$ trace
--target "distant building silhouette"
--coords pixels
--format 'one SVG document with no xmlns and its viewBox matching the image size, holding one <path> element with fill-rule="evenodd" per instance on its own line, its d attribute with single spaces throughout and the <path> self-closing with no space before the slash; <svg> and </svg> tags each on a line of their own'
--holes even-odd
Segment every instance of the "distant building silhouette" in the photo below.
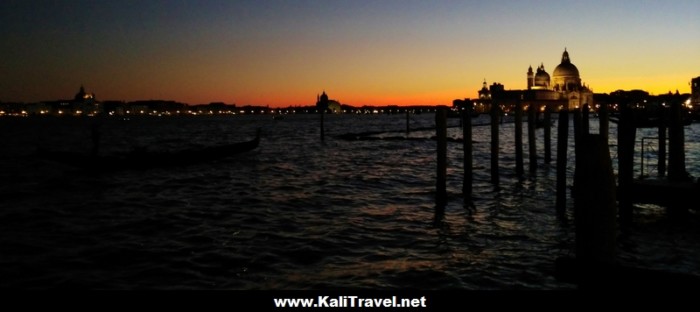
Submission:
<svg viewBox="0 0 700 312">
<path fill-rule="evenodd" d="M 341 106 L 339 102 L 335 100 L 329 99 L 328 95 L 326 94 L 324 89 L 323 94 L 317 96 L 316 108 L 320 111 L 323 110 L 333 113 L 341 113 L 342 111 Z"/>
<path fill-rule="evenodd" d="M 99 104 L 96 100 L 95 94 L 86 92 L 83 85 L 81 85 L 79 90 L 76 94 L 71 104 L 71 112 L 76 115 L 85 114 L 92 115 L 97 114 L 102 112 L 101 108 Z"/>
<path fill-rule="evenodd" d="M 517 101 L 521 101 L 525 104 L 531 103 L 541 105 L 547 105 L 553 108 L 559 108 L 576 109 L 587 103 L 590 107 L 594 106 L 593 92 L 582 82 L 578 68 L 572 63 L 568 52 L 566 48 L 562 54 L 561 63 L 555 67 L 552 77 L 546 70 L 543 62 L 537 68 L 535 72 L 531 65 L 526 72 L 526 89 L 517 90 L 506 90 L 501 83 L 493 83 L 488 89 L 486 80 L 484 80 L 482 88 L 478 91 L 479 97 L 475 102 L 477 112 L 481 106 L 486 110 L 493 100 L 506 107 L 511 106 Z"/>
<path fill-rule="evenodd" d="M 491 94 L 489 88 L 487 87 L 487 83 L 485 79 L 484 80 L 482 87 L 483 88 L 478 91 L 479 96 L 479 100 L 480 99 L 486 100 L 491 99 Z"/>
<path fill-rule="evenodd" d="M 579 70 L 571 61 L 568 51 L 565 49 L 562 55 L 560 64 L 556 66 L 550 80 L 550 75 L 546 72 L 543 62 L 537 69 L 537 71 L 533 76 L 532 67 L 529 68 L 527 75 L 527 83 L 529 94 L 523 99 L 534 100 L 559 101 L 566 100 L 568 109 L 574 109 L 586 104 L 593 106 L 593 92 L 586 86 L 581 81 Z"/>
<path fill-rule="evenodd" d="M 94 93 L 86 93 L 83 85 L 81 85 L 79 90 L 76 94 L 74 98 L 74 101 L 77 102 L 82 102 L 95 99 L 95 97 Z"/>
<path fill-rule="evenodd" d="M 100 102 L 97 101 L 94 93 L 90 93 L 86 92 L 84 86 L 81 85 L 79 90 L 72 99 L 48 101 L 26 105 L 26 110 L 29 115 L 90 115 L 90 116 L 99 114 L 103 112 Z"/>
</svg>

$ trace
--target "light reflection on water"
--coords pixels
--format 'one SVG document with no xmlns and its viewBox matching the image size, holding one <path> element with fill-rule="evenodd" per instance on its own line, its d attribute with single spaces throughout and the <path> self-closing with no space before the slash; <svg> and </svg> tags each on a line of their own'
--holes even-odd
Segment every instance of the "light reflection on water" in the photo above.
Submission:
<svg viewBox="0 0 700 312">
<path fill-rule="evenodd" d="M 404 115 L 326 116 L 326 142 L 320 142 L 317 116 L 298 115 L 279 120 L 261 116 L 105 120 L 102 124 L 102 153 L 126 153 L 138 145 L 153 150 L 172 150 L 252 139 L 256 128 L 263 128 L 263 139 L 258 150 L 208 164 L 96 175 L 38 159 L 32 155 L 36 147 L 90 151 L 90 119 L 0 119 L 0 134 L 8 149 L 0 157 L 0 176 L 11 183 L 0 186 L 0 211 L 1 287 L 56 287 L 198 289 L 202 288 L 247 289 L 296 289 L 332 287 L 454 289 L 572 288 L 554 278 L 554 261 L 558 256 L 572 255 L 573 227 L 554 216 L 555 164 L 540 164 L 537 174 L 520 181 L 514 176 L 513 124 L 501 125 L 501 190 L 496 192 L 489 182 L 489 127 L 474 127 L 474 200 L 478 211 L 471 216 L 462 206 L 462 144 L 448 144 L 448 186 L 449 202 L 443 223 L 434 224 L 435 144 L 430 131 L 411 132 L 410 136 L 427 140 L 411 141 L 346 141 L 335 139 L 333 135 L 367 131 L 390 131 L 406 129 Z M 682 222 L 668 218 L 663 209 L 651 206 L 637 212 L 639 226 L 620 238 L 620 259 L 631 264 L 699 274 L 698 216 L 694 214 Z M 698 177 L 698 125 L 687 127 L 688 171 Z M 433 114 L 411 115 L 412 129 L 432 126 Z M 569 177 L 573 172 L 573 148 L 569 146 Z M 460 128 L 449 128 L 448 136 L 461 137 Z M 556 131 L 552 131 L 552 156 L 556 156 Z M 611 144 L 615 144 L 615 125 L 611 125 Z M 537 154 L 543 154 L 540 136 Z M 592 119 L 592 133 L 598 128 Z"/>
</svg>

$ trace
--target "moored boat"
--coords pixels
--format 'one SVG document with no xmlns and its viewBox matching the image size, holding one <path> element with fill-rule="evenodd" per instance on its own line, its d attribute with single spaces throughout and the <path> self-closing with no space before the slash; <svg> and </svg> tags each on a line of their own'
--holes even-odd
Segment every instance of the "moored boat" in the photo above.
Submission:
<svg viewBox="0 0 700 312">
<path fill-rule="evenodd" d="M 40 158 L 76 167 L 94 171 L 144 170 L 154 168 L 185 166 L 198 163 L 202 163 L 219 159 L 254 150 L 259 146 L 260 138 L 260 129 L 258 129 L 255 138 L 249 141 L 199 148 L 186 149 L 178 151 L 163 151 L 153 152 L 140 149 L 121 155 L 103 155 L 82 153 L 67 151 L 51 151 L 39 148 L 37 154 Z"/>
</svg>

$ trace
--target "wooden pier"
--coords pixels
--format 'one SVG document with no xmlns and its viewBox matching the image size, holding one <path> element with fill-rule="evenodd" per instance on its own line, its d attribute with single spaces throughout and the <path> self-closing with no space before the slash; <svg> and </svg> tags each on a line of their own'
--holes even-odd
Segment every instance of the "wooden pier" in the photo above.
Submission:
<svg viewBox="0 0 700 312">
<path fill-rule="evenodd" d="M 556 167 L 556 195 L 553 212 L 561 219 L 567 219 L 567 182 L 570 178 L 567 174 L 570 119 L 572 120 L 575 158 L 573 184 L 570 196 L 574 199 L 573 212 L 576 229 L 576 257 L 559 258 L 556 263 L 557 277 L 577 283 L 582 288 L 590 288 L 644 285 L 645 280 L 700 283 L 698 276 L 621 266 L 617 260 L 617 233 L 632 224 L 635 204 L 645 203 L 666 207 L 671 211 L 698 209 L 697 200 L 700 193 L 700 181 L 690 178 L 685 167 L 684 132 L 679 103 L 672 103 L 669 112 L 669 121 L 658 124 L 659 175 L 654 179 L 634 179 L 635 146 L 637 142 L 637 117 L 628 103 L 621 103 L 617 129 L 617 158 L 612 159 L 609 146 L 608 106 L 601 107 L 599 133 L 589 133 L 589 106 L 585 104 L 579 108 L 571 110 L 560 102 L 540 103 L 519 99 L 513 101 L 511 109 L 514 113 L 514 143 L 514 148 L 515 174 L 521 182 L 525 175 L 523 146 L 528 144 L 529 174 L 534 177 L 537 173 L 539 158 L 547 165 L 551 160 L 551 113 L 558 113 Z M 473 149 L 471 115 L 474 103 L 465 100 L 462 115 L 463 140 L 447 139 L 447 121 L 449 108 L 443 107 L 436 110 L 435 127 L 436 153 L 435 220 L 443 220 L 449 197 L 446 190 L 448 142 L 458 141 L 463 144 L 464 156 L 463 188 L 464 206 L 470 213 L 475 211 L 473 193 Z M 490 181 L 495 191 L 500 190 L 500 125 L 504 106 L 494 100 L 488 110 L 490 117 Z M 536 135 L 539 111 L 544 113 L 543 159 L 538 157 Z M 346 134 L 338 138 L 353 140 L 371 139 L 374 133 Z M 528 142 L 523 142 L 523 120 L 526 116 Z M 403 137 L 395 136 L 381 139 L 415 140 L 407 135 Z M 617 175 L 613 170 L 612 161 L 617 161 Z M 410 130 L 407 116 L 406 133 Z"/>
<path fill-rule="evenodd" d="M 633 175 L 634 157 L 634 149 L 637 127 L 641 126 L 635 121 L 639 119 L 628 103 L 622 103 L 620 118 L 618 122 L 618 193 L 621 219 L 624 225 L 631 224 L 633 204 L 638 203 L 656 204 L 674 210 L 698 209 L 697 200 L 700 189 L 700 181 L 696 181 L 688 175 L 685 164 L 684 131 L 684 124 L 682 120 L 680 102 L 670 104 L 668 121 L 662 121 L 658 123 L 659 178 L 655 179 L 634 179 Z M 666 139 L 667 127 L 669 135 L 668 154 L 668 177 L 663 177 L 666 170 Z"/>
<path fill-rule="evenodd" d="M 698 202 L 700 191 L 700 183 L 692 181 L 670 181 L 666 179 L 640 179 L 633 181 L 631 188 L 631 192 L 635 195 L 630 198 L 632 203 L 654 204 L 676 210 L 680 209 L 682 210 L 691 209 L 695 210 L 700 209 Z"/>
</svg>

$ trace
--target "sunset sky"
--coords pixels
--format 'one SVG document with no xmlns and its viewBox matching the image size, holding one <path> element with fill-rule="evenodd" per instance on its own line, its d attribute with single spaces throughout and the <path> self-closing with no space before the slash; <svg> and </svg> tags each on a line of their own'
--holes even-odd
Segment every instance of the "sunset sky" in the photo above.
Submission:
<svg viewBox="0 0 700 312">
<path fill-rule="evenodd" d="M 100 100 L 126 100 L 164 99 L 196 104 L 221 101 L 226 103 L 279 106 L 312 104 L 323 89 L 334 99 L 349 105 L 428 104 L 449 104 L 456 98 L 475 97 L 483 81 L 503 83 L 507 89 L 524 89 L 527 68 L 542 63 L 551 75 L 566 47 L 583 80 L 597 94 L 622 89 L 641 89 L 657 94 L 671 91 L 690 92 L 689 80 L 700 75 L 700 1 L 506 1 L 318 0 L 186 1 L 182 0 L 102 1 L 70 1 L 4 0 L 0 2 L 0 102 L 27 102 L 71 98 L 82 84 Z"/>
</svg>

